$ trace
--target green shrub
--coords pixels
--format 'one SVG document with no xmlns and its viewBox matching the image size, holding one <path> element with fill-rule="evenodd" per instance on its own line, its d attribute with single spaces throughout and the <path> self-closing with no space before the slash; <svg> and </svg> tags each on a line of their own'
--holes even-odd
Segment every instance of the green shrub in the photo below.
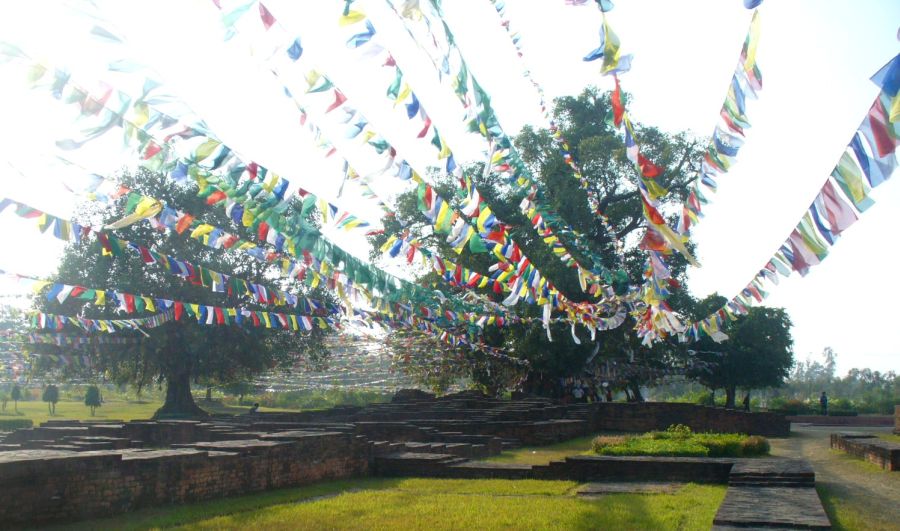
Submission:
<svg viewBox="0 0 900 531">
<path fill-rule="evenodd" d="M 769 452 L 769 441 L 763 437 L 734 434 L 706 433 L 694 434 L 686 426 L 674 426 L 664 432 L 652 432 L 639 436 L 598 436 L 592 442 L 592 449 L 596 454 L 615 456 L 629 456 L 652 455 L 657 456 L 734 457 L 764 455 Z"/>
<path fill-rule="evenodd" d="M 600 448 L 598 453 L 602 455 L 619 456 L 661 456 L 704 457 L 708 456 L 708 449 L 700 444 L 687 440 L 663 439 L 654 439 L 639 437 L 628 440 L 625 444 Z"/>
<path fill-rule="evenodd" d="M 628 436 L 598 436 L 592 440 L 592 448 L 595 453 L 600 453 L 603 448 L 614 446 L 620 446 L 625 444 L 634 437 Z"/>
<path fill-rule="evenodd" d="M 707 391 L 698 395 L 695 403 L 699 405 L 711 406 L 715 406 L 715 395 L 711 392 Z"/>
<path fill-rule="evenodd" d="M 760 436 L 750 436 L 741 441 L 741 454 L 744 456 L 752 456 L 767 455 L 770 450 L 770 445 L 767 438 Z"/>
<path fill-rule="evenodd" d="M 786 415 L 801 415 L 810 414 L 818 411 L 805 401 L 794 399 L 785 399 L 780 397 L 776 397 L 769 401 L 769 410 L 777 412 Z"/>
<path fill-rule="evenodd" d="M 745 438 L 745 435 L 735 434 L 716 434 L 708 433 L 706 434 L 697 434 L 693 440 L 708 449 L 708 456 L 713 457 L 738 457 L 742 455 L 742 443 Z"/>
<path fill-rule="evenodd" d="M 682 424 L 675 424 L 668 427 L 666 431 L 672 438 L 679 439 L 683 439 L 691 437 L 693 433 L 690 427 Z"/>
<path fill-rule="evenodd" d="M 26 428 L 31 428 L 33 425 L 32 419 L 21 418 L 16 418 L 14 419 L 0 419 L 0 431 L 9 431 Z"/>
</svg>

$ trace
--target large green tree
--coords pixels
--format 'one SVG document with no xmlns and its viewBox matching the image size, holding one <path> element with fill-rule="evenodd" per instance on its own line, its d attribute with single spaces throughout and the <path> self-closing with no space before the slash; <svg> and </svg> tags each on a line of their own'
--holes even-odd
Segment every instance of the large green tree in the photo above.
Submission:
<svg viewBox="0 0 900 531">
<path fill-rule="evenodd" d="M 165 404 L 155 413 L 159 417 L 181 417 L 206 415 L 193 401 L 191 390 L 192 383 L 221 384 L 245 380 L 263 371 L 283 365 L 290 365 L 299 355 L 318 359 L 326 354 L 322 340 L 329 331 L 315 327 L 311 333 L 231 325 L 211 326 L 187 318 L 142 331 L 123 331 L 117 335 L 136 339 L 132 345 L 99 344 L 85 352 L 90 356 L 89 370 L 117 383 L 128 383 L 138 387 L 166 383 Z M 115 289 L 124 292 L 209 305 L 298 313 L 303 311 L 290 307 L 260 306 L 247 294 L 214 292 L 201 284 L 172 274 L 159 265 L 146 265 L 138 255 L 128 252 L 122 257 L 104 256 L 98 239 L 91 237 L 88 241 L 67 246 L 53 281 L 92 288 Z M 279 286 L 285 290 L 327 300 L 329 295 L 320 289 L 312 292 L 296 279 L 286 280 L 272 274 L 272 265 L 239 252 L 214 249 L 188 237 L 190 230 L 182 234 L 156 229 L 146 221 L 115 231 L 115 235 L 182 260 L 253 282 Z M 142 170 L 121 175 L 119 181 L 133 192 L 157 198 L 176 209 L 191 213 L 207 223 L 223 228 L 247 240 L 257 240 L 250 230 L 232 223 L 221 208 L 210 208 L 198 194 L 196 186 L 175 184 L 165 176 Z M 35 302 L 47 312 L 98 318 L 145 317 L 148 313 L 123 315 L 112 300 L 100 305 L 69 299 L 61 304 L 40 296 Z M 91 203 L 80 215 L 96 227 L 122 217 L 122 202 L 104 208 Z M 53 350 L 50 346 L 36 345 L 34 351 Z M 72 364 L 68 372 L 85 369 L 80 365 Z"/>
<path fill-rule="evenodd" d="M 712 389 L 724 389 L 726 393 L 726 407 L 735 407 L 736 389 L 741 388 L 747 390 L 781 386 L 789 374 L 790 368 L 794 365 L 791 332 L 791 322 L 785 310 L 780 308 L 757 307 L 750 308 L 747 315 L 741 316 L 726 326 L 725 331 L 729 339 L 718 344 L 705 337 L 691 347 L 696 349 L 697 357 L 707 362 L 702 368 L 691 373 L 700 383 Z M 725 298 L 714 294 L 699 302 L 693 312 L 696 317 L 705 317 L 722 306 L 726 302 Z"/>
<path fill-rule="evenodd" d="M 616 238 L 625 243 L 624 259 L 618 259 L 613 238 L 588 205 L 586 193 L 565 162 L 550 130 L 526 127 L 513 141 L 525 163 L 541 186 L 541 200 L 561 216 L 550 221 L 569 250 L 584 264 L 606 274 L 620 292 L 641 284 L 646 253 L 639 247 L 646 227 L 633 166 L 627 158 L 620 132 L 612 125 L 610 95 L 589 87 L 577 96 L 557 99 L 552 113 L 591 187 L 600 199 L 600 207 L 609 218 Z M 515 325 L 485 336 L 488 344 L 510 348 L 519 357 L 529 360 L 531 369 L 524 384 L 527 391 L 538 392 L 560 377 L 578 376 L 600 363 L 614 362 L 620 367 L 630 366 L 642 370 L 620 371 L 630 376 L 618 383 L 640 397 L 639 387 L 657 378 L 673 365 L 673 358 L 685 359 L 685 348 L 666 344 L 644 347 L 633 333 L 634 322 L 630 317 L 619 330 L 598 333 L 593 343 L 584 328 L 577 329 L 580 345 L 573 340 L 568 325 L 560 323 L 552 325 L 552 343 L 539 323 Z M 593 299 L 581 290 L 575 272 L 555 257 L 517 208 L 524 194 L 500 175 L 484 171 L 484 163 L 467 164 L 466 170 L 497 217 L 507 224 L 514 239 L 543 274 L 572 301 L 588 301 Z M 674 213 L 683 202 L 688 184 L 698 176 L 704 145 L 686 133 L 671 134 L 635 123 L 643 155 L 665 169 L 655 182 L 670 191 L 662 200 L 662 211 L 673 213 L 669 221 L 674 224 Z M 426 218 L 419 212 L 415 191 L 400 196 L 396 215 L 384 218 L 385 233 L 371 238 L 373 259 L 388 236 L 407 230 L 420 237 L 426 247 L 438 250 L 442 256 L 457 258 L 442 234 L 431 234 Z M 670 302 L 675 309 L 689 308 L 694 302 L 684 289 L 687 260 L 675 253 L 669 260 L 675 282 Z M 436 169 L 430 176 L 441 196 L 459 205 L 462 198 L 453 179 Z M 484 273 L 497 261 L 490 253 L 474 254 L 467 250 L 458 259 L 458 263 Z M 520 302 L 514 310 L 529 317 L 540 316 L 539 308 Z M 427 273 L 419 281 L 452 291 L 432 273 Z M 581 242 L 586 251 L 580 252 L 574 242 L 577 234 Z M 487 296 L 498 302 L 501 297 L 485 290 Z"/>
</svg>

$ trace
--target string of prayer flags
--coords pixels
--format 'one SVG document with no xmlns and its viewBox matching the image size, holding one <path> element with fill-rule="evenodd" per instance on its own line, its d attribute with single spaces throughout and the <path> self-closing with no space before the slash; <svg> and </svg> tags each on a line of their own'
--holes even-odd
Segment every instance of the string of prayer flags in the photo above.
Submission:
<svg viewBox="0 0 900 531">
<path fill-rule="evenodd" d="M 32 333 L 24 334 L 23 341 L 32 344 L 46 344 L 64 347 L 72 347 L 76 348 L 96 345 L 99 344 L 114 344 L 119 345 L 136 344 L 140 342 L 140 338 L 134 337 L 81 336 L 76 336 L 64 334 Z"/>
<path fill-rule="evenodd" d="M 323 302 L 292 294 L 277 288 L 247 281 L 238 277 L 225 274 L 151 249 L 138 243 L 121 239 L 88 226 L 81 226 L 20 203 L 14 203 L 6 198 L 0 201 L 0 213 L 7 205 L 18 204 L 17 213 L 23 217 L 40 212 L 40 218 L 55 226 L 75 226 L 80 228 L 54 231 L 56 237 L 65 241 L 79 241 L 92 232 L 96 235 L 105 255 L 123 257 L 127 249 L 140 257 L 144 263 L 159 265 L 170 273 L 218 292 L 230 294 L 244 294 L 250 296 L 255 302 L 280 306 L 286 305 L 308 311 L 312 308 L 327 308 L 329 313 L 336 313 L 340 311 L 337 307 Z M 192 224 L 183 227 L 181 232 L 196 226 L 190 234 L 194 238 L 213 248 L 232 248 L 242 240 L 213 226 L 204 224 L 184 213 L 175 216 L 176 211 L 166 206 L 158 225 L 174 229 L 184 217 L 190 217 Z M 290 267 L 286 276 L 304 280 L 307 265 L 290 260 Z M 263 262 L 269 261 L 267 257 L 249 251 L 261 249 L 254 244 L 245 242 L 236 247 Z M 147 197 L 131 194 L 131 204 Z M 280 270 L 284 273 L 285 263 Z"/>
<path fill-rule="evenodd" d="M 686 237 L 671 229 L 659 211 L 659 199 L 668 192 L 655 181 L 665 171 L 651 162 L 642 153 L 630 117 L 622 101 L 619 79 L 620 42 L 608 23 L 605 11 L 601 8 L 602 22 L 600 30 L 603 62 L 600 73 L 612 75 L 615 85 L 612 97 L 614 125 L 618 128 L 624 127 L 624 141 L 627 157 L 634 167 L 637 174 L 636 184 L 642 204 L 643 215 L 647 224 L 647 231 L 641 246 L 647 253 L 644 269 L 644 281 L 640 290 L 641 305 L 635 305 L 632 314 L 636 322 L 635 329 L 643 344 L 648 345 L 669 335 L 673 335 L 682 329 L 682 325 L 665 300 L 670 296 L 669 288 L 677 285 L 665 263 L 665 256 L 675 250 L 682 254 L 692 265 L 699 266 L 685 245 Z"/>
<path fill-rule="evenodd" d="M 759 40 L 759 11 L 755 10 L 734 72 L 716 125 L 702 162 L 700 176 L 691 184 L 678 221 L 678 232 L 683 235 L 688 234 L 702 216 L 702 206 L 709 203 L 708 193 L 716 191 L 718 184 L 717 179 L 729 170 L 733 164 L 744 142 L 745 130 L 751 126 L 746 115 L 747 100 L 757 98 L 762 86 L 762 76 L 755 58 Z M 707 189 L 706 194 L 702 190 L 701 185 Z"/>
<path fill-rule="evenodd" d="M 287 216 L 286 204 L 259 182 L 267 170 L 254 162 L 249 165 L 242 163 L 231 150 L 217 141 L 213 141 L 221 153 L 212 158 L 206 146 L 212 145 L 209 139 L 201 143 L 202 153 L 198 153 L 198 148 L 191 148 L 188 156 L 179 158 L 169 144 L 174 136 L 166 131 L 179 131 L 181 138 L 206 138 L 199 132 L 145 104 L 153 118 L 140 126 L 119 114 L 115 123 L 129 128 L 132 133 L 126 140 L 139 140 L 138 152 L 152 151 L 152 157 L 142 156 L 143 163 L 157 171 L 162 170 L 177 181 L 190 176 L 199 184 L 204 197 L 219 191 L 241 199 L 241 204 L 252 200 L 254 207 L 245 207 L 242 221 L 248 226 L 265 221 L 285 234 L 288 250 L 297 257 L 299 248 L 304 250 L 304 259 L 322 264 L 321 269 L 314 273 L 311 288 L 324 281 L 330 289 L 337 289 L 338 294 L 343 300 L 347 290 L 370 298 L 373 287 L 382 290 L 392 296 L 414 296 L 420 300 L 430 299 L 432 295 L 422 292 L 414 285 L 400 280 L 362 262 L 325 239 L 297 213 Z M 63 90 L 70 88 L 79 93 L 83 92 L 72 83 L 70 77 L 54 75 L 54 80 L 63 79 L 59 84 Z M 326 263 L 346 265 L 345 272 L 338 272 L 332 264 L 326 268 Z M 157 141 L 151 131 L 158 129 L 161 140 Z M 241 185 L 236 181 L 244 175 L 250 175 Z M 333 270 L 334 275 L 326 278 L 322 273 Z M 207 158 L 213 159 L 212 163 L 200 165 Z M 43 68 L 43 72 L 61 72 Z M 118 100 L 128 100 L 123 94 Z"/>
<path fill-rule="evenodd" d="M 590 184 L 589 180 L 581 171 L 580 166 L 569 145 L 552 116 L 547 103 L 544 89 L 534 78 L 526 67 L 523 74 L 535 89 L 539 97 L 540 109 L 552 138 L 566 164 L 572 171 L 573 177 L 578 180 L 586 195 L 590 209 L 600 220 L 607 235 L 613 243 L 617 259 L 621 267 L 624 257 L 624 245 L 619 239 L 616 231 L 609 222 L 609 218 L 602 210 L 599 195 Z M 501 0 L 490 0 L 500 19 L 500 25 L 504 28 L 517 52 L 518 58 L 523 59 L 523 52 L 520 33 L 511 29 L 509 19 L 506 14 L 506 4 Z M 589 256 L 595 264 L 603 261 L 592 253 Z M 574 231 L 574 236 L 577 244 L 580 236 Z M 587 244 L 582 244 L 581 249 L 588 248 Z"/>
<path fill-rule="evenodd" d="M 779 277 L 789 277 L 794 271 L 804 276 L 825 258 L 842 233 L 854 223 L 874 202 L 869 195 L 871 189 L 889 179 L 898 166 L 897 149 L 900 144 L 900 114 L 892 115 L 889 109 L 896 104 L 900 87 L 900 55 L 896 55 L 871 79 L 882 89 L 817 195 L 787 238 L 749 283 L 720 309 L 712 315 L 687 327 L 678 337 L 683 342 L 697 341 L 705 334 L 718 341 L 723 337 L 718 332 L 725 321 L 747 313 L 747 308 L 764 300 L 769 295 L 768 286 L 779 284 Z"/>
<path fill-rule="evenodd" d="M 420 202 L 421 209 L 433 223 L 437 225 L 438 231 L 444 231 L 449 226 L 459 227 L 450 216 L 449 209 L 444 206 L 447 202 L 442 199 L 438 200 L 427 186 L 424 190 L 420 181 L 420 188 L 427 196 L 428 203 Z M 316 72 L 314 76 L 307 76 L 311 87 L 307 92 L 313 91 L 316 84 L 325 83 L 330 88 L 335 85 L 321 73 Z M 481 214 L 481 232 L 488 232 L 494 225 L 489 212 Z M 348 107 L 346 100 L 341 102 L 347 115 L 361 116 L 356 110 Z M 502 249 L 496 240 L 485 240 L 486 244 L 497 249 Z M 516 246 L 504 245 L 510 249 L 510 253 L 514 254 L 518 253 Z M 298 91 L 285 87 L 289 93 L 297 93 Z M 397 150 L 390 148 L 391 157 Z M 402 171 L 404 165 L 400 163 L 399 167 Z M 462 245 L 458 245 L 456 249 L 461 249 Z M 444 145 L 440 142 L 435 143 L 439 145 Z M 380 149 L 387 149 L 386 145 Z M 380 146 L 373 146 L 378 150 Z M 413 173 L 414 181 L 417 177 Z M 517 299 L 513 298 L 511 304 Z M 500 255 L 505 257 L 505 253 Z M 496 254 L 501 251 L 495 251 Z"/>
<path fill-rule="evenodd" d="M 33 282 L 32 289 L 37 292 L 45 287 L 49 288 L 45 296 L 49 300 L 56 300 L 61 304 L 67 300 L 81 300 L 102 306 L 104 302 L 112 302 L 120 312 L 130 314 L 143 311 L 156 312 L 157 308 L 164 309 L 166 314 L 171 311 L 175 321 L 180 321 L 184 317 L 196 318 L 197 323 L 211 325 L 244 324 L 245 319 L 251 326 L 259 327 L 311 331 L 314 324 L 322 328 L 339 328 L 337 321 L 328 316 L 300 315 L 252 310 L 244 307 L 238 308 L 206 305 L 124 292 L 114 289 L 102 289 L 42 281 L 25 276 L 17 275 L 19 279 Z M 32 319 L 32 326 L 36 328 L 48 328 L 47 324 L 59 327 L 67 322 L 63 319 L 42 319 L 43 312 L 38 312 Z M 74 323 L 70 319 L 68 323 L 83 327 L 84 322 Z"/>
<path fill-rule="evenodd" d="M 39 329 L 62 330 L 67 326 L 74 326 L 88 332 L 95 332 L 114 333 L 126 330 L 140 331 L 144 329 L 156 328 L 174 320 L 174 312 L 170 310 L 149 317 L 128 319 L 94 319 L 41 312 L 35 312 L 31 315 L 28 323 L 31 328 Z"/>
<path fill-rule="evenodd" d="M 529 199 L 520 203 L 521 213 L 536 221 L 535 228 L 544 237 L 552 231 L 569 234 L 580 253 L 591 258 L 594 264 L 593 270 L 578 264 L 574 256 L 566 250 L 560 238 L 547 238 L 544 242 L 551 246 L 552 252 L 570 267 L 584 270 L 590 283 L 603 283 L 602 275 L 611 276 L 603 268 L 602 261 L 587 245 L 585 240 L 562 220 L 543 199 L 544 194 L 537 181 L 531 178 L 527 167 L 516 152 L 511 140 L 503 131 L 491 106 L 489 97 L 469 72 L 461 53 L 455 45 L 453 35 L 443 17 L 440 4 L 429 2 L 424 9 L 420 6 L 399 8 L 392 0 L 389 3 L 413 38 L 415 32 L 431 35 L 428 41 L 435 47 L 435 54 L 442 56 L 440 65 L 449 65 L 446 69 L 454 80 L 455 92 L 466 110 L 466 118 L 472 131 L 477 131 L 495 147 L 491 153 L 490 171 L 508 175 L 508 181 Z M 447 173 L 453 173 L 462 191 L 464 178 L 461 168 L 455 163 L 453 155 L 443 138 L 436 132 L 432 144 L 439 150 L 438 160 L 447 159 Z M 395 61 L 391 58 L 383 64 L 394 69 L 397 78 L 402 77 L 402 73 Z M 371 61 L 378 54 L 367 54 L 366 58 Z M 431 32 L 439 26 L 438 36 Z M 382 47 L 382 53 L 391 56 Z M 457 75 L 451 75 L 457 69 Z"/>
</svg>

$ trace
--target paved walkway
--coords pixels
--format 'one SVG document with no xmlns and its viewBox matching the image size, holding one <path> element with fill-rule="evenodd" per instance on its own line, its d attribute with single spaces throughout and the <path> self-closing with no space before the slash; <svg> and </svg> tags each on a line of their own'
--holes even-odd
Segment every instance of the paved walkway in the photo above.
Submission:
<svg viewBox="0 0 900 531">
<path fill-rule="evenodd" d="M 807 459 L 815 469 L 817 485 L 823 486 L 838 505 L 845 504 L 854 508 L 875 526 L 868 529 L 896 529 L 900 520 L 900 472 L 885 472 L 840 452 L 831 450 L 829 444 L 829 433 L 843 431 L 866 432 L 889 432 L 890 428 L 866 428 L 854 427 L 850 429 L 828 426 L 805 426 L 793 424 L 791 437 L 786 439 L 771 439 L 773 455 Z"/>
</svg>

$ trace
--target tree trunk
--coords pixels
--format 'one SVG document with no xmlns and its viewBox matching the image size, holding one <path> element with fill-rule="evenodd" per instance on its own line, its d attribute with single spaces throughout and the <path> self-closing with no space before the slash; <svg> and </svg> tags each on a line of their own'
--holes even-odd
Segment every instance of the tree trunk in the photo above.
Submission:
<svg viewBox="0 0 900 531">
<path fill-rule="evenodd" d="M 735 407 L 736 386 L 733 385 L 725 387 L 726 393 L 726 402 L 725 407 L 727 408 L 734 409 Z"/>
<path fill-rule="evenodd" d="M 176 361 L 166 369 L 165 377 L 167 385 L 165 402 L 161 408 L 157 410 L 153 417 L 154 419 L 191 418 L 205 418 L 209 416 L 207 412 L 197 406 L 191 393 L 191 364 L 183 360 L 179 365 Z"/>
<path fill-rule="evenodd" d="M 634 384 L 630 384 L 635 403 L 636 402 L 644 402 L 644 399 L 640 391 L 640 384 L 632 383 Z"/>
<path fill-rule="evenodd" d="M 205 398 L 206 402 L 212 402 L 212 386 L 208 385 L 206 389 L 206 396 Z"/>
</svg>

